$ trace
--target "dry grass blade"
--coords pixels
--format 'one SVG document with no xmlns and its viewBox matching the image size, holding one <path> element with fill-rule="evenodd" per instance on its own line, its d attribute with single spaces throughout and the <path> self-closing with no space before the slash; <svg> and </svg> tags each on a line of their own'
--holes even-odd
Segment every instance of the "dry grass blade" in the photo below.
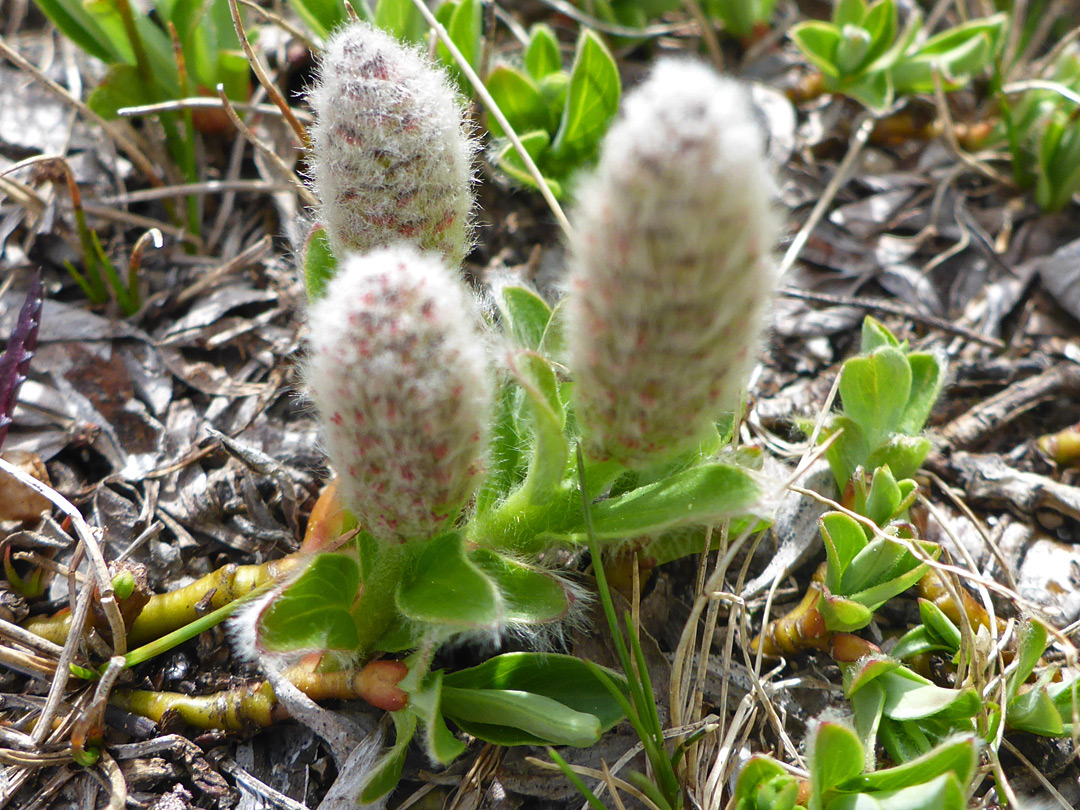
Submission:
<svg viewBox="0 0 1080 810">
<path fill-rule="evenodd" d="M 19 68 L 29 73 L 52 93 L 77 110 L 85 118 L 101 127 L 117 146 L 146 177 L 151 184 L 160 185 L 163 181 L 155 165 L 133 141 L 80 100 L 73 96 L 59 84 L 49 78 L 38 68 L 6 43 L 5 39 L 0 35 L 0 53 Z"/>
<path fill-rule="evenodd" d="M 236 0 L 229 0 L 229 7 L 235 30 L 249 63 L 259 82 L 266 91 L 270 99 L 279 110 L 292 129 L 300 144 L 307 149 L 310 143 L 305 127 L 301 124 L 272 80 L 251 46 L 242 22 Z"/>
</svg>

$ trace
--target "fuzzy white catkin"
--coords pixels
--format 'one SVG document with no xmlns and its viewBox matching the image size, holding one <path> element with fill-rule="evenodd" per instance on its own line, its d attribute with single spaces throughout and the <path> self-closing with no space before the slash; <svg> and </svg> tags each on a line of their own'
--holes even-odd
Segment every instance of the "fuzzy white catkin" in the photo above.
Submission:
<svg viewBox="0 0 1080 810">
<path fill-rule="evenodd" d="M 745 88 L 700 64 L 688 61 L 660 61 L 647 80 L 626 98 L 623 114 L 608 133 L 596 171 L 579 186 L 574 212 L 567 335 L 575 378 L 576 410 L 589 456 L 641 467 L 696 442 L 721 410 L 735 405 L 755 360 L 756 348 L 774 286 L 776 266 L 772 252 L 778 236 L 778 220 L 769 204 L 774 184 L 763 153 L 763 131 L 754 120 Z"/>
<path fill-rule="evenodd" d="M 462 282 L 448 271 L 437 254 L 422 254 L 406 244 L 346 257 L 323 298 L 310 311 L 311 340 L 307 374 L 310 395 L 319 412 L 328 454 L 339 476 L 343 500 L 367 530 L 385 543 L 424 539 L 450 528 L 448 521 L 474 493 L 481 479 L 493 395 L 486 350 L 474 301 Z"/>
<path fill-rule="evenodd" d="M 475 149 L 464 118 L 462 102 L 444 71 L 415 49 L 403 45 L 386 32 L 355 21 L 336 32 L 327 43 L 309 99 L 316 120 L 312 128 L 311 165 L 313 188 L 320 201 L 320 218 L 327 230 L 333 254 L 340 258 L 350 251 L 364 252 L 402 240 L 442 254 L 453 269 L 459 269 L 469 246 L 469 221 L 473 203 L 471 159 Z"/>
</svg>

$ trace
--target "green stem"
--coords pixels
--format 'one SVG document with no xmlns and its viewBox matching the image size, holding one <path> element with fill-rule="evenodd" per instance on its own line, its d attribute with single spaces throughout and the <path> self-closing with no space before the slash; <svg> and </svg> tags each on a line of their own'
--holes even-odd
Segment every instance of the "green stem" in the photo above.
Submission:
<svg viewBox="0 0 1080 810">
<path fill-rule="evenodd" d="M 399 617 L 395 597 L 397 588 L 405 568 L 412 558 L 409 545 L 394 546 L 378 544 L 376 559 L 369 569 L 362 572 L 363 579 L 360 594 L 350 611 L 355 620 L 359 639 L 357 650 L 363 658 L 374 650 L 376 643 L 392 626 Z"/>
</svg>

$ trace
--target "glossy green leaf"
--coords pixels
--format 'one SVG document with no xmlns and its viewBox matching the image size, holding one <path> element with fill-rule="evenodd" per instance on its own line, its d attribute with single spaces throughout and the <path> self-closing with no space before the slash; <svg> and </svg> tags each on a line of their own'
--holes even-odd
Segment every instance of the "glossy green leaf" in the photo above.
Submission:
<svg viewBox="0 0 1080 810">
<path fill-rule="evenodd" d="M 945 774 L 927 782 L 910 786 L 900 790 L 869 794 L 848 794 L 840 796 L 829 803 L 827 810 L 965 810 L 967 803 L 963 787 L 953 774 Z"/>
<path fill-rule="evenodd" d="M 865 773 L 855 776 L 838 786 L 840 790 L 854 792 L 887 792 L 930 781 L 944 774 L 953 774 L 961 784 L 967 784 L 974 775 L 978 760 L 978 740 L 972 735 L 962 735 L 945 742 L 923 756 L 894 767 Z"/>
<path fill-rule="evenodd" d="M 604 730 L 611 728 L 624 717 L 621 708 L 587 663 L 573 656 L 527 652 L 517 652 L 496 656 L 475 667 L 444 675 L 445 685 L 466 689 L 499 689 L 514 690 L 542 695 L 580 712 L 598 717 Z M 603 669 L 610 681 L 628 696 L 625 677 L 611 670 Z"/>
<path fill-rule="evenodd" d="M 961 644 L 961 631 L 944 613 L 938 606 L 928 599 L 919 599 L 920 617 L 930 633 L 950 650 L 954 652 L 958 650 Z"/>
<path fill-rule="evenodd" d="M 499 168 L 513 180 L 525 186 L 536 188 L 536 184 L 520 157 L 508 141 L 498 149 L 494 161 Z M 546 130 L 538 130 L 523 134 L 519 134 L 519 139 L 527 152 L 538 165 L 544 162 L 543 157 L 550 145 L 550 136 Z M 562 186 L 549 176 L 545 175 L 545 179 L 557 198 L 562 196 Z"/>
<path fill-rule="evenodd" d="M 1051 737 L 1064 736 L 1065 728 L 1061 714 L 1044 686 L 1038 685 L 1026 692 L 1013 697 L 1007 705 L 1006 722 L 1010 729 Z"/>
<path fill-rule="evenodd" d="M 834 26 L 841 28 L 846 25 L 861 25 L 868 9 L 867 3 L 863 0 L 837 0 L 834 6 L 831 21 Z"/>
<path fill-rule="evenodd" d="M 413 621 L 465 629 L 489 629 L 499 627 L 503 617 L 501 600 L 493 581 L 467 558 L 461 536 L 456 533 L 448 533 L 427 541 L 419 557 L 403 576 L 396 595 L 397 606 L 404 616 Z"/>
<path fill-rule="evenodd" d="M 837 483 L 839 490 L 843 491 L 859 466 L 864 466 L 871 451 L 865 432 L 854 420 L 847 416 L 840 415 L 832 418 L 826 432 L 826 438 L 840 431 L 840 435 L 834 439 L 826 450 L 826 457 Z"/>
<path fill-rule="evenodd" d="M 125 50 L 130 51 L 130 47 L 126 42 L 126 37 L 122 40 L 108 35 L 78 0 L 34 0 L 38 7 L 56 26 L 59 30 L 85 52 L 110 65 L 122 61 Z"/>
<path fill-rule="evenodd" d="M 478 66 L 480 57 L 482 26 L 482 8 L 480 0 L 452 0 L 440 7 L 439 21 L 442 22 L 451 40 L 456 46 L 468 64 L 474 68 Z M 469 91 L 468 83 L 446 46 L 440 41 L 436 50 L 439 58 L 459 84 L 463 92 Z M 443 9 L 451 9 L 448 20 L 444 18 Z"/>
<path fill-rule="evenodd" d="M 808 807 L 812 810 L 823 807 L 822 797 L 837 785 L 861 772 L 864 761 L 864 751 L 856 733 L 845 725 L 831 722 L 821 722 L 810 734 L 808 768 L 810 773 L 811 795 Z"/>
<path fill-rule="evenodd" d="M 939 687 L 908 669 L 901 667 L 884 674 L 879 680 L 886 693 L 884 715 L 896 721 L 916 720 L 938 715 L 943 720 L 970 718 L 981 709 L 981 700 L 972 688 L 957 690 Z"/>
<path fill-rule="evenodd" d="M 967 78 L 988 66 L 996 53 L 1009 17 L 1005 13 L 986 18 L 972 20 L 945 31 L 931 38 L 912 54 L 908 54 L 894 65 L 892 75 L 899 93 L 928 93 L 934 91 L 933 70 L 939 70 L 944 87 L 954 89 L 963 84 Z"/>
<path fill-rule="evenodd" d="M 893 518 L 900 506 L 903 498 L 900 488 L 887 465 L 874 469 L 870 490 L 867 496 L 864 515 L 872 520 L 878 527 L 883 527 Z"/>
<path fill-rule="evenodd" d="M 914 436 L 922 430 L 939 395 L 942 384 L 941 365 L 934 355 L 926 353 L 909 353 L 907 357 L 911 370 L 912 379 L 910 396 L 898 424 L 898 430 L 903 433 Z"/>
<path fill-rule="evenodd" d="M 734 810 L 792 810 L 795 806 L 799 786 L 797 780 L 775 761 L 768 756 L 756 755 L 746 762 L 739 774 L 734 793 Z"/>
<path fill-rule="evenodd" d="M 841 39 L 841 33 L 839 27 L 820 21 L 807 21 L 794 25 L 789 31 L 789 35 L 796 45 L 803 53 L 822 73 L 828 79 L 836 80 L 841 76 L 835 62 L 835 55 Z"/>
<path fill-rule="evenodd" d="M 486 88 L 516 133 L 527 132 L 548 128 L 551 120 L 548 106 L 536 82 L 526 74 L 507 65 L 497 65 L 490 73 L 486 81 Z M 494 137 L 502 137 L 506 134 L 494 116 L 489 116 L 488 127 Z"/>
<path fill-rule="evenodd" d="M 845 695 L 851 698 L 870 683 L 881 676 L 898 668 L 901 664 L 895 658 L 882 655 L 872 655 L 864 658 L 855 664 L 846 665 L 842 666 L 843 678 L 843 687 Z"/>
<path fill-rule="evenodd" d="M 257 644 L 260 649 L 271 652 L 292 652 L 338 650 L 355 650 L 358 644 L 357 630 L 349 609 L 358 596 L 360 584 L 359 566 L 354 558 L 341 554 L 322 554 L 316 556 L 300 576 L 269 604 L 257 621 Z"/>
<path fill-rule="evenodd" d="M 829 512 L 819 519 L 819 527 L 824 541 L 828 563 L 825 578 L 825 587 L 835 594 L 842 595 L 848 593 L 843 587 L 844 575 L 851 562 L 867 545 L 866 536 L 860 524 L 848 515 L 840 512 Z"/>
<path fill-rule="evenodd" d="M 887 71 L 868 72 L 863 74 L 855 81 L 844 84 L 841 90 L 867 107 L 872 110 L 879 111 L 886 109 L 892 104 L 895 96 L 895 90 L 891 74 Z"/>
<path fill-rule="evenodd" d="M 867 30 L 871 38 L 871 45 L 859 67 L 864 68 L 871 64 L 889 50 L 896 38 L 898 22 L 896 4 L 891 0 L 884 0 L 874 4 L 867 12 L 862 22 L 862 26 Z"/>
<path fill-rule="evenodd" d="M 861 601 L 868 607 L 875 608 L 868 602 L 863 601 L 862 594 L 892 579 L 889 575 L 895 568 L 904 566 L 898 565 L 906 558 L 908 570 L 918 564 L 917 560 L 911 556 L 906 547 L 900 543 L 882 538 L 876 538 L 869 543 L 850 561 L 843 575 L 838 593 Z"/>
<path fill-rule="evenodd" d="M 840 596 L 832 596 L 827 593 L 819 602 L 819 608 L 828 630 L 834 632 L 853 632 L 867 626 L 873 618 L 873 611 L 860 603 Z"/>
<path fill-rule="evenodd" d="M 842 26 L 841 35 L 834 55 L 834 59 L 838 72 L 842 75 L 852 75 L 857 73 L 859 67 L 869 52 L 872 41 L 870 32 L 860 26 L 850 24 Z"/>
<path fill-rule="evenodd" d="M 954 652 L 924 625 L 918 625 L 903 635 L 892 649 L 890 654 L 903 660 L 920 655 L 935 652 Z"/>
<path fill-rule="evenodd" d="M 329 33 L 341 25 L 348 17 L 344 4 L 341 0 L 289 0 L 290 5 L 313 32 L 321 39 L 326 39 Z M 353 3 L 355 9 L 363 16 L 363 4 Z"/>
<path fill-rule="evenodd" d="M 526 49 L 524 58 L 526 69 L 534 80 L 539 81 L 552 74 L 562 70 L 562 61 L 560 49 L 557 37 L 552 29 L 546 24 L 540 23 L 531 26 L 529 43 Z"/>
<path fill-rule="evenodd" d="M 445 687 L 443 697 L 445 714 L 468 733 L 486 741 L 501 745 L 530 745 L 541 744 L 589 747 L 598 741 L 602 733 L 600 721 L 596 716 L 576 711 L 559 702 L 538 694 L 515 690 L 487 689 L 464 689 Z"/>
<path fill-rule="evenodd" d="M 599 147 L 600 141 L 617 110 L 621 91 L 621 85 L 617 66 L 609 51 L 597 34 L 584 27 L 579 39 L 574 63 L 570 73 L 570 84 L 560 127 L 551 146 L 554 157 L 566 163 L 575 164 L 592 159 Z"/>
<path fill-rule="evenodd" d="M 868 469 L 874 469 L 887 464 L 898 480 L 911 478 L 916 474 L 932 448 L 931 443 L 926 438 L 901 435 L 894 435 L 876 448 L 865 458 L 864 463 Z"/>
<path fill-rule="evenodd" d="M 1048 633 L 1045 625 L 1036 620 L 1026 620 L 1020 628 L 1015 669 L 1009 679 L 1007 690 L 1007 700 L 1012 701 L 1018 693 L 1021 684 L 1027 681 L 1040 659 L 1047 646 Z"/>
<path fill-rule="evenodd" d="M 863 747 L 865 756 L 863 766 L 867 770 L 872 770 L 876 762 L 876 744 L 878 728 L 883 714 L 884 702 L 884 688 L 872 680 L 851 693 L 850 697 L 856 729 Z"/>
</svg>

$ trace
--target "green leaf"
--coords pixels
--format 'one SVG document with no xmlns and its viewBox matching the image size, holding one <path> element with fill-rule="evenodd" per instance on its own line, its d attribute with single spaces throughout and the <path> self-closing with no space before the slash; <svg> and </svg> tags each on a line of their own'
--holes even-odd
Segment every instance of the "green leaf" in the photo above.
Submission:
<svg viewBox="0 0 1080 810">
<path fill-rule="evenodd" d="M 523 487 L 525 499 L 530 502 L 542 502 L 553 497 L 560 488 L 566 468 L 569 455 L 569 447 L 563 432 L 565 415 L 554 371 L 548 361 L 537 352 L 521 351 L 514 354 L 509 360 L 510 371 L 524 391 L 531 419 L 530 424 L 533 436 L 530 465 Z"/>
<path fill-rule="evenodd" d="M 456 46 L 468 64 L 474 68 L 478 67 L 481 47 L 482 23 L 482 9 L 480 0 L 457 0 L 457 2 L 448 2 L 441 6 L 439 17 L 445 28 L 450 39 Z M 463 92 L 468 92 L 468 82 L 445 45 L 440 41 L 437 47 L 438 57 L 458 83 Z M 452 8 L 448 21 L 443 19 L 443 8 Z"/>
<path fill-rule="evenodd" d="M 986 68 L 996 54 L 1008 17 L 1005 13 L 969 21 L 932 37 L 915 52 L 904 57 L 894 65 L 892 73 L 897 91 L 903 93 L 928 93 L 934 91 L 933 70 L 939 70 L 944 88 L 955 89 L 960 86 L 972 75 Z"/>
<path fill-rule="evenodd" d="M 894 86 L 891 74 L 887 71 L 865 72 L 858 80 L 843 84 L 842 91 L 872 110 L 879 111 L 889 107 L 893 102 L 895 94 Z"/>
<path fill-rule="evenodd" d="M 825 623 L 826 629 L 833 632 L 853 632 L 867 626 L 873 618 L 873 611 L 860 603 L 840 596 L 834 596 L 826 592 L 819 602 L 819 608 Z"/>
<path fill-rule="evenodd" d="M 828 810 L 965 810 L 967 803 L 963 787 L 954 775 L 946 774 L 925 783 L 910 786 L 900 790 L 869 794 L 846 794 L 838 797 L 828 805 Z"/>
<path fill-rule="evenodd" d="M 467 558 L 461 536 L 456 533 L 448 533 L 425 542 L 423 549 L 415 563 L 403 576 L 396 593 L 397 607 L 405 617 L 413 621 L 465 629 L 491 629 L 499 627 L 503 617 L 501 600 L 494 582 Z"/>
<path fill-rule="evenodd" d="M 1006 692 L 1007 700 L 1011 702 L 1017 695 L 1021 684 L 1027 681 L 1033 671 L 1046 648 L 1048 636 L 1046 626 L 1036 620 L 1026 620 L 1022 626 L 1019 635 L 1016 663 L 1016 667 L 1009 679 Z"/>
<path fill-rule="evenodd" d="M 375 9 L 374 24 L 378 27 L 389 32 L 402 42 L 422 43 L 426 25 L 412 0 L 379 0 Z"/>
<path fill-rule="evenodd" d="M 857 468 L 865 465 L 871 449 L 864 431 L 851 417 L 840 415 L 832 418 L 822 437 L 823 441 L 839 431 L 843 431 L 830 445 L 826 450 L 826 457 L 837 483 L 838 489 L 842 492 L 854 475 Z"/>
<path fill-rule="evenodd" d="M 552 310 L 544 300 L 533 290 L 518 285 L 506 285 L 499 290 L 500 311 L 509 326 L 509 331 L 523 348 L 531 350 L 538 350 L 552 315 Z"/>
<path fill-rule="evenodd" d="M 573 656 L 527 652 L 517 652 L 496 656 L 475 667 L 444 675 L 445 685 L 466 689 L 499 689 L 514 690 L 542 695 L 580 712 L 598 717 L 604 730 L 610 729 L 624 717 L 621 708 L 587 663 Z M 612 670 L 600 668 L 625 695 L 629 694 L 625 678 Z"/>
<path fill-rule="evenodd" d="M 827 558 L 827 566 L 824 585 L 832 592 L 841 595 L 847 593 L 843 588 L 844 575 L 851 562 L 867 545 L 866 536 L 860 524 L 848 515 L 838 512 L 830 512 L 819 519 L 819 527 L 824 541 Z"/>
<path fill-rule="evenodd" d="M 289 0 L 289 3 L 311 30 L 321 39 L 326 39 L 329 33 L 341 25 L 348 17 L 344 4 L 341 0 Z M 355 9 L 364 17 L 363 4 L 354 4 Z"/>
<path fill-rule="evenodd" d="M 876 763 L 876 744 L 878 728 L 882 717 L 884 704 L 884 689 L 874 681 L 870 681 L 860 688 L 852 692 L 850 696 L 856 729 L 865 753 L 863 768 L 871 771 Z"/>
<path fill-rule="evenodd" d="M 901 667 L 884 674 L 879 680 L 886 693 L 884 715 L 894 720 L 901 721 L 915 720 L 935 716 L 945 720 L 969 719 L 981 709 L 981 700 L 973 688 L 958 690 L 939 687 L 908 669 Z"/>
<path fill-rule="evenodd" d="M 123 53 L 131 51 L 126 41 L 126 36 L 122 39 L 109 36 L 87 11 L 79 0 L 35 0 L 36 4 L 64 35 L 70 39 L 82 50 L 109 65 L 124 61 Z"/>
<path fill-rule="evenodd" d="M 117 111 L 123 107 L 136 106 L 152 103 L 157 100 L 152 92 L 143 82 L 138 70 L 133 65 L 120 64 L 110 67 L 101 83 L 88 95 L 87 102 L 89 108 L 107 120 L 117 119 Z"/>
<path fill-rule="evenodd" d="M 961 632 L 936 604 L 929 600 L 919 598 L 919 604 L 920 616 L 928 631 L 948 649 L 954 652 L 958 650 L 961 644 Z"/>
<path fill-rule="evenodd" d="M 330 281 L 337 272 L 337 261 L 332 252 L 325 226 L 317 225 L 311 229 L 304 246 L 302 260 L 305 285 L 309 302 L 314 302 L 322 298 Z"/>
<path fill-rule="evenodd" d="M 917 625 L 902 636 L 892 650 L 890 654 L 902 660 L 910 658 L 915 656 L 933 652 L 945 652 L 954 653 L 955 651 L 937 637 L 924 625 Z"/>
<path fill-rule="evenodd" d="M 621 91 L 620 79 L 616 63 L 598 35 L 587 28 L 583 28 L 578 43 L 575 60 L 572 68 L 568 93 L 560 127 L 552 145 L 552 151 L 555 158 L 572 165 L 592 159 L 598 149 L 600 141 L 617 110 Z"/>
<path fill-rule="evenodd" d="M 898 424 L 909 399 L 911 387 L 911 370 L 905 355 L 896 348 L 887 347 L 878 349 L 868 356 L 851 358 L 844 363 L 840 384 L 844 413 L 861 426 L 871 447 L 877 446 L 883 439 L 896 431 Z M 899 478 L 910 476 L 893 473 Z"/>
<path fill-rule="evenodd" d="M 705 525 L 752 511 L 760 495 L 760 488 L 753 476 L 739 467 L 715 463 L 689 469 L 653 484 L 636 489 L 624 495 L 604 501 L 592 507 L 593 524 L 596 538 L 601 541 L 656 533 L 680 525 Z M 552 539 L 580 543 L 585 542 L 585 526 L 579 511 L 572 526 L 551 533 Z"/>
<path fill-rule="evenodd" d="M 791 810 L 795 807 L 798 793 L 798 781 L 774 760 L 767 756 L 757 755 L 746 762 L 739 775 L 734 794 L 734 810 Z"/>
<path fill-rule="evenodd" d="M 492 689 L 462 689 L 445 687 L 443 697 L 445 714 L 468 733 L 486 741 L 501 745 L 530 745 L 543 744 L 588 747 L 596 743 L 602 734 L 601 724 L 597 716 L 576 711 L 556 701 L 541 695 L 524 691 Z"/>
<path fill-rule="evenodd" d="M 794 25 L 789 31 L 789 35 L 796 45 L 803 53 L 822 73 L 828 79 L 839 80 L 840 72 L 836 64 L 835 57 L 841 38 L 841 32 L 838 27 L 822 21 L 808 21 Z"/>
<path fill-rule="evenodd" d="M 860 598 L 862 594 L 893 579 L 890 575 L 896 567 L 909 570 L 918 564 L 918 560 L 911 558 L 907 548 L 899 543 L 881 538 L 876 538 L 863 548 L 849 564 L 841 581 L 842 586 L 837 593 L 856 599 L 871 608 L 876 607 Z M 898 565 L 903 559 L 908 565 Z M 910 558 L 905 560 L 905 554 Z"/>
<path fill-rule="evenodd" d="M 1006 722 L 1010 729 L 1028 732 L 1044 736 L 1053 737 L 1065 736 L 1065 729 L 1061 714 L 1044 686 L 1036 686 L 1025 693 L 1018 695 L 1010 700 L 1007 707 Z"/>
<path fill-rule="evenodd" d="M 494 161 L 499 168 L 513 180 L 527 187 L 536 188 L 536 184 L 521 158 L 510 143 L 506 142 L 498 150 Z M 544 165 L 544 158 L 550 142 L 550 136 L 545 129 L 518 135 L 522 145 L 538 166 Z M 562 196 L 562 185 L 545 174 L 545 178 L 554 195 L 558 198 Z"/>
<path fill-rule="evenodd" d="M 893 0 L 884 0 L 876 3 L 869 9 L 862 22 L 862 26 L 870 33 L 871 43 L 860 66 L 864 68 L 878 59 L 889 50 L 895 41 L 897 29 L 897 9 Z"/>
<path fill-rule="evenodd" d="M 865 459 L 864 466 L 870 470 L 887 464 L 898 480 L 908 479 L 916 474 L 932 447 L 927 438 L 895 435 L 880 445 Z"/>
<path fill-rule="evenodd" d="M 316 556 L 301 575 L 270 603 L 257 621 L 257 644 L 260 649 L 272 652 L 291 652 L 341 650 L 355 650 L 359 643 L 356 626 L 349 610 L 358 595 L 360 584 L 359 566 L 354 558 L 341 554 L 322 554 Z"/>
<path fill-rule="evenodd" d="M 831 20 L 834 27 L 841 28 L 845 25 L 861 25 L 868 9 L 866 0 L 836 0 Z"/>
<path fill-rule="evenodd" d="M 837 69 L 841 75 L 855 75 L 860 65 L 870 50 L 872 40 L 870 32 L 859 26 L 847 24 L 841 28 L 841 37 L 838 43 L 834 57 Z"/>
<path fill-rule="evenodd" d="M 537 625 L 559 621 L 568 615 L 573 599 L 567 587 L 549 571 L 514 560 L 491 550 L 475 549 L 470 554 L 470 558 L 496 585 L 502 597 L 505 621 L 516 626 Z"/>
<path fill-rule="evenodd" d="M 902 503 L 903 497 L 900 488 L 887 465 L 875 469 L 873 475 L 863 514 L 880 527 L 884 527 L 894 516 Z"/>
<path fill-rule="evenodd" d="M 445 766 L 465 752 L 466 745 L 455 737 L 446 724 L 444 717 L 444 692 L 442 671 L 426 673 L 420 684 L 406 689 L 409 695 L 409 703 L 405 711 L 417 716 L 423 729 L 423 740 L 425 752 L 430 759 Z"/>
<path fill-rule="evenodd" d="M 553 30 L 544 23 L 536 23 L 530 30 L 530 39 L 524 58 L 526 69 L 534 80 L 539 81 L 552 74 L 562 70 L 562 62 L 560 49 L 557 37 Z"/>
<path fill-rule="evenodd" d="M 486 81 L 486 87 L 516 133 L 545 129 L 550 125 L 550 115 L 548 106 L 536 82 L 526 74 L 506 65 L 497 65 L 490 73 Z M 488 122 L 488 127 L 494 137 L 502 137 L 506 134 L 492 115 Z"/>
<path fill-rule="evenodd" d="M 863 658 L 858 663 L 842 666 L 843 680 L 843 688 L 845 695 L 851 698 L 874 680 L 898 668 L 901 664 L 894 658 L 882 655 L 871 655 Z"/>
<path fill-rule="evenodd" d="M 398 784 L 409 746 L 417 728 L 417 720 L 415 715 L 407 711 L 398 711 L 390 714 L 395 726 L 395 741 L 393 747 L 382 755 L 373 765 L 360 797 L 362 802 L 371 803 L 393 790 Z"/>
<path fill-rule="evenodd" d="M 861 772 L 864 760 L 864 751 L 856 733 L 845 725 L 831 722 L 822 722 L 811 732 L 808 767 L 811 784 L 811 794 L 808 806 L 810 810 L 817 810 L 823 807 L 822 796 L 840 783 Z"/>
<path fill-rule="evenodd" d="M 896 337 L 880 322 L 870 316 L 866 316 L 862 324 L 860 354 L 870 354 L 876 349 L 882 347 L 889 347 L 900 348 L 900 344 Z"/>
<path fill-rule="evenodd" d="M 497 401 L 488 448 L 488 470 L 476 500 L 476 515 L 484 515 L 523 481 L 528 467 L 528 461 L 523 452 L 526 442 L 524 430 L 518 419 L 523 393 L 515 382 L 509 381 L 502 386 Z"/>
<path fill-rule="evenodd" d="M 898 431 L 912 436 L 916 435 L 922 430 L 939 395 L 942 383 L 941 366 L 936 357 L 927 353 L 910 353 L 907 357 L 911 370 L 911 391 L 903 414 L 898 424 Z"/>
<path fill-rule="evenodd" d="M 978 743 L 974 735 L 962 735 L 945 742 L 928 753 L 905 763 L 891 768 L 856 775 L 838 786 L 840 790 L 854 792 L 881 792 L 898 790 L 905 787 L 930 781 L 944 774 L 953 774 L 961 784 L 967 784 L 974 775 L 978 760 Z"/>
</svg>

